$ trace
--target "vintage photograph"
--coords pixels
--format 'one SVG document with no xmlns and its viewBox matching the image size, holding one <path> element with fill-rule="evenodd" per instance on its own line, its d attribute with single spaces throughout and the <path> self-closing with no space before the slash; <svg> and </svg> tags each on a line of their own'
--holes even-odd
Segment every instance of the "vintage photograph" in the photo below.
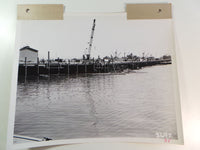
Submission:
<svg viewBox="0 0 200 150">
<path fill-rule="evenodd" d="M 125 15 L 66 15 L 64 20 L 55 21 L 47 20 L 20 20 L 17 24 L 17 30 L 16 51 L 19 53 L 17 94 L 14 133 L 14 143 L 37 142 L 53 140 L 74 139 L 101 138 L 142 138 L 141 142 L 145 142 L 145 139 L 157 139 L 166 143 L 179 140 L 180 114 L 176 113 L 180 111 L 176 105 L 179 100 L 176 78 L 174 78 L 175 64 L 173 61 L 174 53 L 174 45 L 172 23 L 172 19 L 148 20 L 127 20 Z"/>
</svg>

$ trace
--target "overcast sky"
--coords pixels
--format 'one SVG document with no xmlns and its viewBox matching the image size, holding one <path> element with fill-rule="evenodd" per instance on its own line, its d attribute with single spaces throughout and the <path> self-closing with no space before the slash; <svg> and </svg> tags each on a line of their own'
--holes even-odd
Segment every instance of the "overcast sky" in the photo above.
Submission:
<svg viewBox="0 0 200 150">
<path fill-rule="evenodd" d="M 71 58 L 82 58 L 82 56 L 85 52 L 86 48 L 88 48 L 88 43 L 90 39 L 91 30 L 94 17 L 96 20 L 96 26 L 94 34 L 94 38 L 93 47 L 91 53 L 92 57 L 104 56 L 113 54 L 116 50 L 119 56 L 123 56 L 125 54 L 132 53 L 135 55 L 142 56 L 142 53 L 145 52 L 145 54 L 152 55 L 158 57 L 165 54 L 170 54 L 173 49 L 173 42 L 172 21 L 167 19 L 163 20 L 126 20 L 126 15 L 117 14 L 115 15 L 103 15 L 91 16 L 87 15 L 83 16 L 73 15 L 66 15 L 64 21 L 18 21 L 17 29 L 17 33 L 16 48 L 18 50 L 24 46 L 29 46 L 32 48 L 39 50 L 39 58 L 47 58 L 47 52 L 50 51 L 51 53 L 51 58 L 56 58 L 58 57 L 66 59 Z"/>
</svg>

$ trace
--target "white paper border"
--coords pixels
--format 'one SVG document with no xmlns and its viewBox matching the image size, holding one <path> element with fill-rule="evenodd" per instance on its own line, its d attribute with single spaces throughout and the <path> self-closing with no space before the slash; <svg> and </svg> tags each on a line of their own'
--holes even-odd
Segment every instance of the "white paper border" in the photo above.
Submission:
<svg viewBox="0 0 200 150">
<path fill-rule="evenodd" d="M 156 138 L 129 138 L 125 137 L 113 138 L 86 138 L 74 139 L 56 140 L 40 142 L 33 142 L 27 143 L 13 144 L 14 128 L 15 117 L 16 105 L 17 80 L 18 76 L 18 67 L 19 51 L 16 51 L 14 55 L 15 56 L 15 60 L 13 66 L 12 82 L 11 91 L 11 97 L 9 110 L 9 114 L 8 135 L 7 145 L 8 145 L 7 149 L 17 150 L 21 149 L 39 147 L 51 146 L 62 145 L 74 144 L 93 143 L 113 143 L 117 142 L 124 143 L 139 143 L 160 144 L 177 144 L 184 145 L 183 138 L 182 122 L 181 111 L 180 98 L 180 94 L 178 86 L 178 79 L 177 70 L 176 53 L 175 54 L 176 49 L 175 42 L 174 23 L 172 19 L 172 28 L 174 45 L 174 49 L 172 53 L 173 76 L 173 77 L 175 84 L 174 90 L 175 88 L 177 93 L 176 96 L 175 100 L 176 118 L 177 130 L 178 140 L 174 140 L 170 139 L 170 143 L 165 143 L 164 139 Z M 90 16 L 105 15 L 111 16 L 116 15 L 126 15 L 126 13 L 68 13 L 67 15 L 81 16 L 85 16 L 90 15 Z M 16 32 L 16 33 L 20 32 L 20 29 Z"/>
</svg>

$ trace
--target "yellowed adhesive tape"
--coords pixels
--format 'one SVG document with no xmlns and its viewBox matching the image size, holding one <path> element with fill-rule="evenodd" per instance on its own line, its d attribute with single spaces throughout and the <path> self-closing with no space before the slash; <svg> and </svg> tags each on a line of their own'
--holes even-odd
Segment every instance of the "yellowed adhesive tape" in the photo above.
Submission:
<svg viewBox="0 0 200 150">
<path fill-rule="evenodd" d="M 127 19 L 168 19 L 172 18 L 172 7 L 170 3 L 166 3 L 168 4 L 128 4 L 126 5 Z"/>
<path fill-rule="evenodd" d="M 35 5 L 29 4 L 31 5 L 18 5 L 17 10 L 18 11 L 17 14 L 18 14 L 17 17 L 18 20 L 63 20 L 64 6 L 63 4 L 33 4 Z"/>
</svg>

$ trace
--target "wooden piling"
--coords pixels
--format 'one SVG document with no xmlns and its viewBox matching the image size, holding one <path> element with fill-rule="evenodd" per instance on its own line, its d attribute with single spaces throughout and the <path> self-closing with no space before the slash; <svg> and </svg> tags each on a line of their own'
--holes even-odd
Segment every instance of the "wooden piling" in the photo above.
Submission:
<svg viewBox="0 0 200 150">
<path fill-rule="evenodd" d="M 58 59 L 58 76 L 60 73 L 60 67 L 59 56 Z"/>
<path fill-rule="evenodd" d="M 95 72 L 95 61 L 93 56 L 93 72 Z"/>
<path fill-rule="evenodd" d="M 116 72 L 114 63 L 114 59 L 112 57 L 112 64 L 114 72 Z"/>
<path fill-rule="evenodd" d="M 87 73 L 87 65 L 85 61 L 85 73 Z"/>
<path fill-rule="evenodd" d="M 37 74 L 39 77 L 39 57 L 37 57 Z"/>
<path fill-rule="evenodd" d="M 133 58 L 133 54 L 132 57 L 132 71 L 134 68 Z"/>
<path fill-rule="evenodd" d="M 27 75 L 27 57 L 25 57 L 25 62 L 24 60 L 25 66 L 25 81 L 26 83 Z"/>
<path fill-rule="evenodd" d="M 76 64 L 76 72 L 77 76 L 79 72 L 78 68 L 78 64 Z"/>
<path fill-rule="evenodd" d="M 105 67 L 106 65 L 106 72 L 108 72 L 108 64 L 106 62 Z"/>
<path fill-rule="evenodd" d="M 50 51 L 48 51 L 48 73 L 50 76 Z"/>
<path fill-rule="evenodd" d="M 58 61 L 58 74 L 60 74 L 60 63 Z"/>
<path fill-rule="evenodd" d="M 70 62 L 70 60 L 68 60 L 68 70 L 67 68 L 68 72 L 67 71 L 68 75 L 69 77 L 70 71 L 70 66 L 69 68 Z"/>
</svg>

